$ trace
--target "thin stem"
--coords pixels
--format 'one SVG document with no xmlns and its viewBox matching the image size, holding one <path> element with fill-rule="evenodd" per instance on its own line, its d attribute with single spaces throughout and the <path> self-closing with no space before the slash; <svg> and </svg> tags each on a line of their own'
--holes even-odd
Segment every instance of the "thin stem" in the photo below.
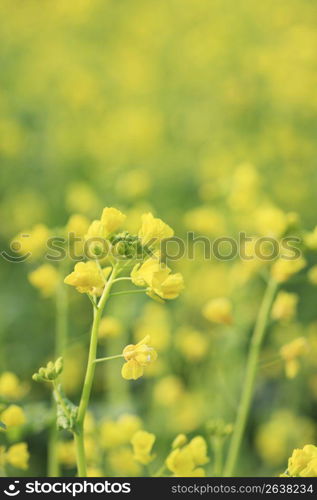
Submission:
<svg viewBox="0 0 317 500">
<path fill-rule="evenodd" d="M 115 355 L 107 357 L 99 358 L 96 359 L 92 362 L 97 363 L 110 360 L 121 358 L 123 357 L 123 354 L 118 354 L 120 355 Z"/>
<path fill-rule="evenodd" d="M 147 289 L 143 289 L 139 290 L 135 290 L 116 292 L 111 293 L 110 296 L 122 295 L 131 294 L 143 293 L 147 291 Z"/>
<path fill-rule="evenodd" d="M 55 358 L 63 355 L 67 343 L 68 331 L 68 326 L 67 322 L 68 314 L 68 299 L 66 287 L 61 279 L 56 292 L 56 322 L 55 345 Z M 59 476 L 59 469 L 57 445 L 58 445 L 58 432 L 55 417 L 51 424 L 49 435 L 47 457 L 47 471 L 48 477 L 55 477 Z M 56 412 L 56 404 L 53 397 L 52 399 L 52 406 Z M 60 272 L 61 276 L 64 274 L 64 266 L 61 266 Z"/>
<path fill-rule="evenodd" d="M 110 293 L 111 288 L 116 275 L 117 269 L 115 266 L 107 282 L 98 304 L 98 308 L 94 308 L 93 315 L 93 321 L 88 359 L 86 373 L 81 398 L 78 411 L 77 422 L 77 427 L 75 437 L 77 459 L 78 473 L 78 477 L 86 477 L 87 475 L 84 445 L 84 435 L 83 430 L 85 417 L 90 397 L 95 370 L 95 363 L 97 348 L 99 326 L 103 310 Z"/>
<path fill-rule="evenodd" d="M 118 277 L 120 278 L 116 278 L 113 282 L 114 283 L 122 281 L 132 281 L 132 278 L 130 277 Z"/>
<path fill-rule="evenodd" d="M 230 444 L 228 455 L 224 472 L 224 477 L 229 477 L 233 475 L 242 440 L 245 431 L 254 390 L 255 381 L 259 356 L 270 312 L 277 288 L 277 283 L 271 278 L 267 286 L 260 309 L 253 333 L 249 350 L 244 383 L 233 433 Z"/>
</svg>

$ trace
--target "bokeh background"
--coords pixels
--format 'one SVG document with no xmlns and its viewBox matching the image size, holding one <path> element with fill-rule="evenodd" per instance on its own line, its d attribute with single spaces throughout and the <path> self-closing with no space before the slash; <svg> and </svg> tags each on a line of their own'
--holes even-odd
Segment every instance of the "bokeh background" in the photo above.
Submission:
<svg viewBox="0 0 317 500">
<path fill-rule="evenodd" d="M 316 2 L 312 0 L 115 0 L 1 0 L 0 68 L 1 248 L 7 250 L 14 235 L 41 222 L 53 229 L 63 227 L 72 213 L 79 213 L 95 220 L 104 206 L 116 206 L 127 213 L 131 230 L 138 228 L 140 213 L 151 210 L 171 225 L 181 237 L 189 230 L 212 238 L 223 235 L 236 236 L 240 230 L 259 235 L 280 236 L 298 213 L 297 228 L 312 229 L 316 223 L 317 168 L 316 161 L 317 61 Z M 92 405 L 96 419 L 114 419 L 126 411 L 139 414 L 146 429 L 157 434 L 157 454 L 164 458 L 172 438 L 179 432 L 205 433 L 205 422 L 219 418 L 232 423 L 241 388 L 246 349 L 264 285 L 260 275 L 237 260 L 228 262 L 206 261 L 199 251 L 194 260 L 184 259 L 172 265 L 185 275 L 186 291 L 176 303 L 160 306 L 142 297 L 112 301 L 109 313 L 119 321 L 117 336 L 100 341 L 100 351 L 114 352 L 127 341 L 150 332 L 160 355 L 155 371 L 134 385 L 119 379 L 120 366 L 98 368 Z M 317 385 L 316 364 L 317 345 L 316 291 L 304 276 L 287 285 L 289 291 L 299 294 L 298 315 L 287 323 L 273 322 L 263 352 L 254 404 L 239 464 L 240 475 L 260 475 L 281 473 L 293 448 L 316 440 Z M 29 418 L 23 434 L 31 449 L 31 467 L 27 474 L 45 475 L 46 452 L 45 412 L 50 403 L 49 391 L 31 382 L 31 374 L 54 353 L 55 308 L 53 299 L 43 299 L 27 280 L 27 273 L 35 267 L 35 263 L 13 264 L 1 258 L 0 347 L 1 370 L 14 372 L 28 387 L 23 403 Z M 90 324 L 90 303 L 69 289 L 69 341 L 65 385 L 68 395 L 76 401 L 81 381 Z M 306 336 L 312 345 L 295 380 L 285 377 L 283 362 L 274 362 L 282 345 L 299 336 Z M 214 325 L 201 312 L 208 299 L 226 296 L 233 300 L 235 321 L 232 326 Z M 125 474 L 118 458 L 105 467 L 116 475 Z M 64 474 L 73 474 L 72 464 L 63 463 Z M 308 258 L 314 263 L 314 252 Z"/>
</svg>

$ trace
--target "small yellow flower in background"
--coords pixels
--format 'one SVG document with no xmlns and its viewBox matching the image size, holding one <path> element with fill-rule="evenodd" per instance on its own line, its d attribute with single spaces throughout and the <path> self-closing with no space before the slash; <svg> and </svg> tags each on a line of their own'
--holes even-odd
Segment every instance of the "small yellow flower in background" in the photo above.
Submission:
<svg viewBox="0 0 317 500">
<path fill-rule="evenodd" d="M 202 311 L 205 318 L 212 322 L 229 325 L 232 324 L 233 319 L 232 310 L 232 305 L 231 301 L 227 298 L 223 297 L 224 298 L 218 298 L 212 299 L 205 304 Z"/>
<path fill-rule="evenodd" d="M 185 434 L 178 434 L 174 440 L 173 439 L 172 445 L 172 449 L 180 448 L 186 445 L 188 441 L 188 440 Z"/>
<path fill-rule="evenodd" d="M 313 445 L 306 445 L 301 449 L 295 449 L 292 454 L 288 461 L 288 475 L 294 477 L 317 477 L 317 447 Z"/>
<path fill-rule="evenodd" d="M 253 215 L 254 224 L 255 228 L 261 235 L 277 237 L 284 233 L 288 225 L 288 219 L 287 214 L 278 208 L 273 205 L 268 204 L 259 207 Z"/>
<path fill-rule="evenodd" d="M 226 224 L 225 219 L 223 215 L 220 211 L 210 208 L 206 206 L 200 206 L 185 213 L 184 220 L 184 224 L 192 231 L 196 231 L 203 234 L 212 235 L 218 235 L 223 234 L 226 230 Z"/>
<path fill-rule="evenodd" d="M 143 375 L 145 367 L 154 362 L 157 358 L 157 354 L 153 347 L 147 345 L 150 340 L 150 336 L 147 336 L 137 344 L 131 344 L 125 347 L 122 354 L 126 361 L 122 368 L 121 372 L 124 379 L 129 380 L 135 380 L 139 378 Z"/>
<path fill-rule="evenodd" d="M 317 285 L 317 265 L 311 267 L 308 272 L 308 278 L 310 282 L 314 285 Z"/>
<path fill-rule="evenodd" d="M 80 262 L 75 265 L 74 271 L 67 276 L 64 280 L 64 283 L 75 287 L 81 293 L 87 293 L 93 295 L 101 295 L 103 289 L 105 284 L 105 281 L 109 275 L 111 268 L 104 268 L 101 272 L 96 262 L 92 261 L 86 262 Z"/>
<path fill-rule="evenodd" d="M 150 455 L 155 441 L 155 435 L 145 431 L 140 430 L 135 433 L 131 439 L 131 443 L 133 447 L 134 459 L 144 465 L 149 464 L 155 457 L 154 455 Z"/>
<path fill-rule="evenodd" d="M 172 448 L 176 448 L 169 455 L 166 460 L 166 467 L 172 472 L 174 477 L 204 477 L 205 473 L 204 469 L 198 466 L 204 465 L 209 462 L 209 458 L 207 455 L 207 445 L 205 440 L 200 436 L 195 437 L 186 445 L 186 436 L 180 435 L 174 440 Z M 178 439 L 179 447 L 175 447 L 176 441 Z"/>
<path fill-rule="evenodd" d="M 67 189 L 66 198 L 66 205 L 70 212 L 76 212 L 86 214 L 91 214 L 99 210 L 99 201 L 95 193 L 89 185 L 83 182 L 77 182 L 69 185 Z"/>
<path fill-rule="evenodd" d="M 304 238 L 304 241 L 307 247 L 311 250 L 317 250 L 317 226 L 316 226 L 313 231 L 307 233 Z"/>
<path fill-rule="evenodd" d="M 59 282 L 59 275 L 55 267 L 49 264 L 44 264 L 32 272 L 28 274 L 28 278 L 31 284 L 35 287 L 39 289 L 44 297 L 49 297 L 54 295 Z"/>
<path fill-rule="evenodd" d="M 131 273 L 132 282 L 137 286 L 147 286 L 148 288 L 147 294 L 154 298 L 157 296 L 163 299 L 174 299 L 178 297 L 180 293 L 184 288 L 183 276 L 180 273 L 170 274 L 171 270 L 156 258 L 153 257 L 148 259 L 142 264 L 136 264 Z"/>
<path fill-rule="evenodd" d="M 7 451 L 6 454 L 6 461 L 11 465 L 16 468 L 24 470 L 28 469 L 28 464 L 30 456 L 28 451 L 27 444 L 23 442 L 12 445 Z"/>
<path fill-rule="evenodd" d="M 201 436 L 196 436 L 189 442 L 188 446 L 192 454 L 195 465 L 204 465 L 209 462 L 209 458 L 207 455 L 207 445 L 205 439 Z"/>
<path fill-rule="evenodd" d="M 305 337 L 298 337 L 289 343 L 284 345 L 280 350 L 280 354 L 285 362 L 285 366 L 286 376 L 289 378 L 294 378 L 297 374 L 299 370 L 300 366 L 298 359 L 308 353 L 309 348 L 308 347 L 308 343 Z"/>
<path fill-rule="evenodd" d="M 120 476 L 137 476 L 141 474 L 141 466 L 135 461 L 133 453 L 130 448 L 125 447 L 114 450 L 110 451 L 108 455 L 108 462 L 111 468 L 114 472 Z"/>
<path fill-rule="evenodd" d="M 87 477 L 104 477 L 104 474 L 102 470 L 96 467 L 88 467 L 87 470 Z"/>
<path fill-rule="evenodd" d="M 26 421 L 26 418 L 24 412 L 22 408 L 16 405 L 11 405 L 5 409 L 1 414 L 1 421 L 5 424 L 7 428 L 15 427 L 24 425 Z"/>
<path fill-rule="evenodd" d="M 76 464 L 76 451 L 74 441 L 59 441 L 57 451 L 59 463 L 63 465 L 68 468 L 73 468 Z"/>
<path fill-rule="evenodd" d="M 154 245 L 160 242 L 165 239 L 170 238 L 175 234 L 172 228 L 171 228 L 159 218 L 155 218 L 150 212 L 142 215 L 141 220 L 141 227 L 138 234 L 143 246 L 150 244 L 150 246 Z"/>
<path fill-rule="evenodd" d="M 90 223 L 89 219 L 85 216 L 80 214 L 73 214 L 69 219 L 66 225 L 66 233 L 74 233 L 76 237 L 80 237 L 83 238 L 87 232 L 89 227 Z"/>
<path fill-rule="evenodd" d="M 179 329 L 176 333 L 175 338 L 177 347 L 186 359 L 193 362 L 198 361 L 202 359 L 207 355 L 208 351 L 209 344 L 207 336 L 200 332 L 193 329 L 188 328 L 184 327 Z"/>
<path fill-rule="evenodd" d="M 120 433 L 122 437 L 122 442 L 129 442 L 134 434 L 139 430 L 140 430 L 142 426 L 142 422 L 140 418 L 138 416 L 130 414 L 124 414 L 119 417 L 119 418 L 117 422 L 120 430 Z"/>
<path fill-rule="evenodd" d="M 182 381 L 178 376 L 170 375 L 165 377 L 158 381 L 154 387 L 153 393 L 153 397 L 156 403 L 162 406 L 168 407 L 174 405 L 181 399 L 184 394 L 185 390 Z"/>
<path fill-rule="evenodd" d="M 300 271 L 306 266 L 306 262 L 304 258 L 300 257 L 293 260 L 287 260 L 281 257 L 272 265 L 271 272 L 272 277 L 279 283 L 286 281 L 294 275 Z"/>
<path fill-rule="evenodd" d="M 109 338 L 115 338 L 121 335 L 123 331 L 123 326 L 121 322 L 116 318 L 112 316 L 105 316 L 100 322 L 99 330 L 98 334 L 100 339 Z"/>
<path fill-rule="evenodd" d="M 313 440 L 315 436 L 315 424 L 313 420 L 306 417 L 296 415 L 290 411 L 285 409 L 274 412 L 272 416 L 258 427 L 255 438 L 255 443 L 257 451 L 260 457 L 264 462 L 272 467 L 280 467 L 287 459 L 291 448 L 298 448 L 304 446 L 304 444 Z"/>
<path fill-rule="evenodd" d="M 0 396 L 12 400 L 16 400 L 21 398 L 26 393 L 27 389 L 26 385 L 21 383 L 16 375 L 12 372 L 7 371 L 0 375 Z"/>
<path fill-rule="evenodd" d="M 102 446 L 107 449 L 115 447 L 121 445 L 129 443 L 132 437 L 136 432 L 142 428 L 142 423 L 141 419 L 137 416 L 132 414 L 122 414 L 116 421 L 112 420 L 106 420 L 101 423 L 100 429 Z"/>
<path fill-rule="evenodd" d="M 41 256 L 47 248 L 47 242 L 50 236 L 50 232 L 48 228 L 43 224 L 36 224 L 31 230 L 27 230 L 19 234 L 12 242 L 13 247 L 22 255 L 30 253 L 32 258 L 37 258 Z"/>
<path fill-rule="evenodd" d="M 149 334 L 151 338 L 151 343 L 155 349 L 155 350 L 160 351 L 164 350 L 169 345 L 171 338 L 171 328 L 169 312 L 163 305 L 149 300 L 144 306 L 142 314 L 136 322 L 134 332 L 134 338 L 136 343 Z"/>
<path fill-rule="evenodd" d="M 280 320 L 289 321 L 294 318 L 296 314 L 296 310 L 299 298 L 297 294 L 285 292 L 286 291 L 280 291 L 277 296 L 273 305 L 271 314 L 272 318 L 276 320 Z"/>
</svg>

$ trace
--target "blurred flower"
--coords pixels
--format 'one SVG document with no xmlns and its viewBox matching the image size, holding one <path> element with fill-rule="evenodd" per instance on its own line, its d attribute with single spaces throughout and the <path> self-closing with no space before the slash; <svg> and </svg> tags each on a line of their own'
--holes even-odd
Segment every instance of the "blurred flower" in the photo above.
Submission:
<svg viewBox="0 0 317 500">
<path fill-rule="evenodd" d="M 30 258 L 35 259 L 41 257 L 47 247 L 48 240 L 51 235 L 49 229 L 43 224 L 36 224 L 32 229 L 23 231 L 19 235 L 14 238 L 12 243 L 12 247 L 22 255 L 30 254 Z"/>
<path fill-rule="evenodd" d="M 210 321 L 221 324 L 225 324 L 229 325 L 233 322 L 232 309 L 232 305 L 230 299 L 223 297 L 225 298 L 220 298 L 212 299 L 208 302 L 207 302 L 203 308 L 203 316 Z"/>
<path fill-rule="evenodd" d="M 154 455 L 151 455 L 152 448 L 154 444 L 155 440 L 155 435 L 145 431 L 139 430 L 132 436 L 131 443 L 133 447 L 134 459 L 144 465 L 148 464 L 155 458 Z"/>
<path fill-rule="evenodd" d="M 7 398 L 13 400 L 19 399 L 25 394 L 27 389 L 25 384 L 21 383 L 16 375 L 12 372 L 6 371 L 8 372 L 3 372 L 0 376 L 0 397 Z"/>
<path fill-rule="evenodd" d="M 292 454 L 288 461 L 288 474 L 293 477 L 317 477 L 317 447 L 313 445 L 306 445 L 301 449 L 295 449 Z"/>
<path fill-rule="evenodd" d="M 317 225 L 312 232 L 307 232 L 304 238 L 304 241 L 307 247 L 311 250 L 317 250 Z"/>
<path fill-rule="evenodd" d="M 294 260 L 287 260 L 281 257 L 272 265 L 271 273 L 273 278 L 278 282 L 282 282 L 286 281 L 301 270 L 306 266 L 306 262 L 304 258 L 300 257 Z"/>
<path fill-rule="evenodd" d="M 6 459 L 9 464 L 16 468 L 24 470 L 28 469 L 28 464 L 30 456 L 28 451 L 27 444 L 23 442 L 12 445 L 7 451 L 6 454 Z"/>
<path fill-rule="evenodd" d="M 262 423 L 259 427 L 256 434 L 255 443 L 258 454 L 264 462 L 274 467 L 281 466 L 287 458 L 291 447 L 299 447 L 314 439 L 315 431 L 314 422 L 307 418 L 295 415 L 290 410 L 279 410 L 274 412 L 270 419 Z"/>
<path fill-rule="evenodd" d="M 9 405 L 1 414 L 1 421 L 5 424 L 7 428 L 15 427 L 24 425 L 26 423 L 26 419 L 25 414 L 22 408 L 16 405 Z"/>
<path fill-rule="evenodd" d="M 105 316 L 105 317 L 101 319 L 98 334 L 100 339 L 109 338 L 115 338 L 121 335 L 123 331 L 123 326 L 121 322 L 116 318 L 112 316 Z"/>
<path fill-rule="evenodd" d="M 204 439 L 200 436 L 196 436 L 186 445 L 182 448 L 176 448 L 170 453 L 166 460 L 166 467 L 172 472 L 174 477 L 205 477 L 205 470 L 196 466 L 205 465 L 209 460 L 207 453 L 207 445 Z"/>
<path fill-rule="evenodd" d="M 310 282 L 314 285 L 317 285 L 317 265 L 315 265 L 310 268 L 308 272 L 308 278 Z"/>
<path fill-rule="evenodd" d="M 177 347 L 186 359 L 193 362 L 202 360 L 206 356 L 208 352 L 209 342 L 207 336 L 200 332 L 196 330 L 189 328 L 183 327 L 176 332 L 175 339 Z"/>
<path fill-rule="evenodd" d="M 184 393 L 184 387 L 180 378 L 172 375 L 165 377 L 158 381 L 154 387 L 153 394 L 154 399 L 157 404 L 164 406 L 169 407 L 177 403 Z"/>
<path fill-rule="evenodd" d="M 298 300 L 299 298 L 297 294 L 285 292 L 286 291 L 280 291 L 277 296 L 274 303 L 273 303 L 271 315 L 274 320 L 289 321 L 295 317 Z"/>
<path fill-rule="evenodd" d="M 35 270 L 29 273 L 28 277 L 31 284 L 35 287 L 39 289 L 44 297 L 49 297 L 54 295 L 59 282 L 59 276 L 58 272 L 55 267 L 50 264 L 44 264 Z"/>
<path fill-rule="evenodd" d="M 110 451 L 108 455 L 108 461 L 112 470 L 116 473 L 122 476 L 138 476 L 141 472 L 141 468 L 137 462 L 135 461 L 133 453 L 131 449 L 125 447 L 114 450 Z"/>
<path fill-rule="evenodd" d="M 59 441 L 58 444 L 57 451 L 59 463 L 69 468 L 75 467 L 76 463 L 76 451 L 75 444 L 73 440 L 69 441 Z"/>
<path fill-rule="evenodd" d="M 289 378 L 294 378 L 297 374 L 299 370 L 300 366 L 298 359 L 308 353 L 308 345 L 307 341 L 305 337 L 299 337 L 281 347 L 280 352 L 281 356 L 285 362 L 285 366 L 286 376 Z"/>
<path fill-rule="evenodd" d="M 91 214 L 97 212 L 100 204 L 98 198 L 95 193 L 88 184 L 78 182 L 70 185 L 67 190 L 66 197 L 66 204 L 69 210 L 72 212 L 84 214 Z"/>
</svg>

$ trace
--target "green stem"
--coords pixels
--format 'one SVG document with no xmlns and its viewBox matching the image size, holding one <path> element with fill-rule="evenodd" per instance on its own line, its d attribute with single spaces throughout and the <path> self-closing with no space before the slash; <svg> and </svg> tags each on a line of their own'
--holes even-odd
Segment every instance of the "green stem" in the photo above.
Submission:
<svg viewBox="0 0 317 500">
<path fill-rule="evenodd" d="M 86 477 L 87 475 L 86 463 L 84 445 L 84 421 L 90 397 L 95 370 L 95 362 L 97 350 L 99 323 L 101 319 L 104 307 L 109 296 L 112 285 L 116 275 L 116 266 L 107 282 L 97 308 L 94 308 L 93 315 L 93 321 L 88 359 L 85 378 L 80 402 L 78 410 L 77 422 L 75 438 L 78 473 L 78 477 Z"/>
<path fill-rule="evenodd" d="M 121 358 L 123 357 L 123 354 L 118 354 L 120 355 L 116 355 L 100 358 L 98 358 L 93 361 L 95 363 L 97 363 L 110 360 Z"/>
<path fill-rule="evenodd" d="M 110 296 L 122 295 L 131 294 L 143 293 L 147 291 L 147 289 L 143 289 L 139 290 L 135 290 L 116 292 L 111 293 Z"/>
<path fill-rule="evenodd" d="M 224 477 L 230 477 L 233 475 L 243 436 L 245 431 L 254 390 L 255 381 L 259 356 L 271 308 L 277 289 L 277 283 L 271 278 L 267 286 L 260 309 L 253 333 L 249 350 L 244 383 L 233 433 L 230 444 L 228 455 L 224 472 Z"/>
<path fill-rule="evenodd" d="M 164 463 L 157 471 L 156 473 L 151 476 L 154 477 L 161 477 L 163 473 L 164 473 L 166 469 L 166 465 Z"/>
<path fill-rule="evenodd" d="M 67 343 L 68 329 L 67 321 L 68 315 L 68 300 L 66 287 L 61 279 L 56 292 L 56 321 L 55 344 L 55 359 L 63 354 Z M 58 477 L 60 472 L 58 460 L 58 432 L 55 417 L 51 424 L 49 435 L 48 445 L 47 468 L 47 473 L 48 477 Z M 52 406 L 56 413 L 56 404 L 53 397 L 52 400 Z M 63 275 L 63 269 L 60 270 L 61 278 Z"/>
</svg>

